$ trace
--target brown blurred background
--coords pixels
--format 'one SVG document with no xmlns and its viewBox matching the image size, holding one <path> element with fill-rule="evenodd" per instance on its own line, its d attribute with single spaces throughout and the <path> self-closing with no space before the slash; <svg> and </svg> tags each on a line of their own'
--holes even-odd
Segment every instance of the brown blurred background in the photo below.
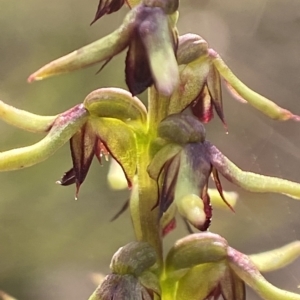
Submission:
<svg viewBox="0 0 300 300">
<path fill-rule="evenodd" d="M 95 161 L 81 190 L 79 200 L 74 201 L 74 187 L 60 187 L 54 183 L 72 165 L 67 144 L 46 162 L 24 170 L 0 174 L 0 288 L 21 300 L 87 299 L 95 287 L 90 278 L 92 272 L 107 272 L 111 256 L 121 246 L 134 239 L 128 212 L 112 223 L 108 221 L 122 205 L 127 196 L 127 192 L 113 192 L 108 188 L 106 179 L 107 163 L 102 167 Z M 97 7 L 97 1 L 63 0 L 42 1 L 36 0 L 19 1 L 13 0 L 0 0 L 0 99 L 14 106 L 37 113 L 49 115 L 61 112 L 82 101 L 87 94 L 96 88 L 108 86 L 124 87 L 124 55 L 117 56 L 100 74 L 95 75 L 98 66 L 32 84 L 25 83 L 28 75 L 46 63 L 109 33 L 121 23 L 126 10 L 103 18 L 91 27 L 89 26 Z M 300 93 L 300 0 L 295 0 L 183 0 L 181 5 L 179 27 L 181 33 L 193 32 L 203 36 L 245 83 L 282 106 L 300 115 L 299 97 Z M 300 124 L 293 122 L 280 123 L 269 119 L 248 105 L 242 104 L 233 99 L 224 91 L 225 114 L 229 128 L 228 136 L 217 118 L 207 127 L 209 139 L 242 168 L 300 182 L 300 136 Z M 300 203 L 287 197 L 270 194 L 254 194 L 242 191 L 223 180 L 224 187 L 229 190 L 237 190 L 241 195 L 234 215 L 229 211 L 215 211 L 211 230 L 224 236 L 232 246 L 246 253 L 268 250 L 298 239 L 300 234 Z M 0 151 L 33 143 L 43 137 L 20 131 L 0 122 Z M 300 260 L 291 266 L 265 276 L 275 285 L 296 292 L 300 281 Z M 177 238 L 187 234 L 179 219 L 178 229 L 167 238 L 168 248 Z M 251 291 L 248 299 L 259 299 Z"/>
</svg>

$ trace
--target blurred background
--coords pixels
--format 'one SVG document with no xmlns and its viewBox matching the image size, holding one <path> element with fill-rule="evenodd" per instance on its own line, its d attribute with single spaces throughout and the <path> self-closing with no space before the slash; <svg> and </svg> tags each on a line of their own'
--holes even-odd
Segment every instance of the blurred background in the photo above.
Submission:
<svg viewBox="0 0 300 300">
<path fill-rule="evenodd" d="M 0 173 L 0 288 L 20 300 L 86 299 L 96 287 L 91 279 L 93 272 L 109 272 L 109 264 L 112 254 L 121 246 L 135 239 L 127 211 L 113 223 L 109 221 L 128 197 L 128 191 L 116 192 L 109 189 L 107 183 L 107 164 L 100 166 L 95 160 L 82 188 L 78 201 L 74 200 L 75 187 L 60 187 L 54 183 L 72 166 L 67 144 L 47 161 L 33 167 L 18 172 Z M 97 88 L 111 86 L 124 87 L 124 53 L 113 59 L 100 74 L 95 75 L 99 66 L 27 85 L 26 79 L 35 70 L 54 59 L 102 37 L 120 25 L 127 9 L 103 18 L 90 28 L 89 24 L 95 15 L 98 1 L 66 0 L 38 1 L 0 0 L 0 99 L 16 107 L 40 114 L 49 115 L 57 114 L 81 102 L 89 92 Z M 206 39 L 239 77 L 250 87 L 295 113 L 300 114 L 299 96 L 300 92 L 300 0 L 197 0 L 183 0 L 181 6 L 178 28 L 181 34 L 189 32 L 197 33 Z M 228 136 L 217 117 L 207 127 L 207 137 L 241 168 L 300 182 L 300 150 L 299 124 L 292 122 L 276 122 L 269 119 L 248 105 L 239 103 L 224 91 L 225 114 L 229 129 Z M 224 236 L 232 246 L 247 254 L 273 249 L 300 237 L 300 203 L 287 197 L 270 194 L 255 194 L 243 191 L 223 180 L 224 189 L 239 191 L 240 197 L 235 213 L 215 210 L 211 230 Z M 0 122 L 0 151 L 31 144 L 43 137 L 20 131 Z M 300 281 L 300 260 L 280 271 L 266 274 L 267 279 L 279 287 L 297 292 Z M 166 238 L 167 249 L 176 239 L 187 234 L 184 227 L 178 219 L 178 228 Z M 259 299 L 254 293 L 249 292 L 249 299 Z"/>
</svg>

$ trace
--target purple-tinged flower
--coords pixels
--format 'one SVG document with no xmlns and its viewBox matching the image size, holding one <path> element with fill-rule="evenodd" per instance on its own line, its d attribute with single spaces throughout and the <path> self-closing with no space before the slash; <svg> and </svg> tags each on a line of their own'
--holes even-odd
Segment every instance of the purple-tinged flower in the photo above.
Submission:
<svg viewBox="0 0 300 300">
<path fill-rule="evenodd" d="M 90 298 L 93 300 L 110 300 L 115 299 L 134 300 L 153 300 L 155 295 L 159 296 L 161 292 L 160 290 L 158 278 L 149 270 L 156 262 L 156 254 L 154 249 L 146 242 L 131 242 L 118 250 L 113 257 L 110 266 L 112 274 L 107 275 L 101 285 L 96 290 Z"/>
<path fill-rule="evenodd" d="M 185 114 L 179 114 L 177 115 L 171 115 L 161 122 L 158 128 L 158 137 L 172 143 L 163 147 L 154 157 L 148 168 L 149 175 L 158 182 L 159 189 L 158 204 L 160 208 L 161 216 L 165 214 L 174 201 L 180 214 L 195 227 L 200 230 L 205 231 L 209 227 L 212 215 L 212 211 L 208 189 L 208 182 L 211 175 L 212 175 L 216 186 L 222 198 L 228 206 L 232 209 L 223 196 L 222 188 L 217 171 L 213 166 L 205 140 L 205 129 L 202 123 L 193 116 Z"/>
<path fill-rule="evenodd" d="M 28 78 L 29 82 L 42 79 L 52 75 L 69 72 L 102 62 L 105 65 L 115 56 L 127 48 L 126 64 L 125 68 L 126 82 L 132 95 L 136 95 L 141 93 L 154 84 L 156 88 L 162 95 L 171 96 L 178 84 L 179 80 L 178 68 L 176 56 L 178 34 L 175 27 L 176 17 L 172 15 L 176 6 L 168 5 L 168 0 L 153 0 L 151 1 L 145 1 L 131 9 L 119 28 L 109 35 L 93 43 L 75 51 L 48 64 L 37 71 Z M 101 0 L 99 14 L 101 14 L 109 9 L 117 8 L 124 2 L 107 0 L 104 4 Z"/>
<path fill-rule="evenodd" d="M 166 259 L 166 281 L 173 282 L 173 286 L 169 293 L 173 295 L 173 299 L 181 299 L 214 300 L 222 299 L 225 300 L 246 300 L 246 295 L 245 284 L 241 278 L 236 274 L 229 264 L 229 252 L 233 251 L 236 256 L 239 252 L 229 247 L 227 241 L 219 235 L 207 232 L 190 235 L 176 242 L 169 252 Z"/>
<path fill-rule="evenodd" d="M 222 98 L 221 81 L 223 81 L 231 94 L 241 102 L 247 102 L 266 115 L 273 119 L 285 121 L 291 119 L 296 121 L 300 120 L 299 116 L 293 114 L 289 111 L 280 107 L 270 100 L 260 95 L 249 88 L 237 78 L 225 63 L 217 52 L 210 48 L 207 42 L 199 36 L 194 34 L 187 34 L 179 37 L 176 56 L 179 67 L 179 85 L 172 95 L 169 100 L 168 115 L 179 113 L 185 110 L 191 111 L 201 122 L 206 123 L 212 119 L 214 111 L 216 112 L 227 130 L 227 126 L 224 116 Z"/>
<path fill-rule="evenodd" d="M 148 172 L 151 178 L 157 181 L 159 190 L 158 203 L 160 210 L 160 216 L 163 218 L 166 213 L 168 217 L 167 220 L 172 222 L 176 212 L 175 205 L 180 214 L 190 223 L 199 230 L 205 231 L 209 226 L 212 215 L 212 211 L 208 189 L 208 182 L 211 175 L 212 175 L 217 189 L 221 197 L 231 210 L 233 209 L 224 197 L 221 184 L 219 177 L 219 173 L 223 175 L 227 180 L 247 190 L 255 192 L 272 192 L 284 194 L 299 199 L 300 197 L 300 185 L 294 182 L 244 171 L 241 170 L 235 165 L 213 145 L 209 141 L 205 140 L 205 129 L 202 123 L 193 115 L 186 113 L 172 115 L 163 120 L 158 127 L 157 135 L 161 148 L 154 156 L 148 168 Z"/>
</svg>

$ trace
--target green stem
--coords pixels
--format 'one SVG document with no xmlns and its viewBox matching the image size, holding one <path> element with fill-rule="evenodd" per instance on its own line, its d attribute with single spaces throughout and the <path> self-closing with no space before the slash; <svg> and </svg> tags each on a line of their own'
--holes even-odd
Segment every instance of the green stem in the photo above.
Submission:
<svg viewBox="0 0 300 300">
<path fill-rule="evenodd" d="M 168 108 L 169 102 L 170 101 L 168 97 L 163 96 L 158 93 L 154 87 L 152 87 L 148 89 L 148 127 L 150 132 L 156 132 L 156 129 L 158 125 L 167 115 Z"/>
<path fill-rule="evenodd" d="M 162 251 L 162 246 L 161 229 L 159 225 L 159 212 L 158 208 L 153 208 L 156 206 L 158 194 L 157 185 L 156 181 L 150 178 L 147 169 L 152 159 L 153 154 L 149 149 L 152 143 L 156 137 L 157 127 L 161 120 L 167 116 L 167 98 L 158 94 L 154 87 L 149 89 L 148 102 L 148 129 L 146 135 L 137 137 L 138 156 L 137 169 L 137 181 L 133 190 L 130 203 L 130 208 L 137 240 L 141 241 L 145 241 L 151 244 L 157 252 L 159 269 L 160 267 L 161 269 L 163 260 Z M 134 190 L 138 187 L 138 191 Z"/>
<path fill-rule="evenodd" d="M 147 170 L 149 164 L 151 159 L 148 153 L 148 145 L 146 145 L 140 149 L 142 155 L 139 156 L 138 163 L 138 182 L 139 194 L 138 201 L 140 224 L 141 236 L 136 238 L 142 241 L 146 241 L 152 245 L 156 251 L 158 256 L 158 263 L 161 267 L 162 261 L 162 248 L 161 231 L 159 225 L 159 212 L 158 207 L 154 208 L 157 203 L 157 197 L 158 193 L 157 189 L 157 185 L 155 181 L 149 177 Z"/>
</svg>

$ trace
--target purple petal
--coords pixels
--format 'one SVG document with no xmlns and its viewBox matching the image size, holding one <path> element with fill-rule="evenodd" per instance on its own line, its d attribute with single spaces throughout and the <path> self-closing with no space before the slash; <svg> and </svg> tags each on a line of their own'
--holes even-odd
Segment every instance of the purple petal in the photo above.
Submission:
<svg viewBox="0 0 300 300">
<path fill-rule="evenodd" d="M 91 164 L 93 157 L 95 153 L 95 149 L 97 141 L 97 138 L 92 129 L 88 123 L 87 123 L 71 138 L 70 143 L 71 153 L 72 157 L 76 181 L 76 188 L 77 186 L 76 196 L 77 196 L 80 186 L 84 180 L 87 174 Z"/>
<path fill-rule="evenodd" d="M 223 109 L 222 97 L 221 82 L 220 75 L 214 66 L 211 66 L 210 70 L 207 77 L 207 84 L 208 90 L 210 94 L 212 102 L 219 117 L 226 128 L 228 128 L 227 127 L 224 116 Z"/>
<path fill-rule="evenodd" d="M 125 2 L 125 0 L 100 0 L 98 6 L 96 14 L 93 20 L 90 25 L 91 25 L 94 23 L 104 15 L 106 14 L 110 14 L 117 11 L 122 7 Z"/>
<path fill-rule="evenodd" d="M 223 192 L 223 190 L 220 179 L 219 178 L 218 171 L 214 168 L 213 167 L 212 172 L 214 181 L 217 189 L 221 197 L 225 204 L 229 207 L 232 212 L 235 212 L 233 207 L 228 202 L 225 198 Z"/>
<path fill-rule="evenodd" d="M 69 171 L 65 172 L 60 181 L 57 181 L 58 184 L 65 186 L 67 186 L 75 183 L 76 181 L 75 173 L 74 168 L 71 168 Z"/>
<path fill-rule="evenodd" d="M 208 123 L 213 117 L 213 109 L 212 100 L 210 94 L 206 85 L 205 85 L 200 93 L 197 97 L 193 102 L 191 106 L 192 111 L 195 116 L 202 122 L 204 123 Z"/>
<path fill-rule="evenodd" d="M 125 70 L 126 78 L 126 83 L 129 89 L 133 96 L 141 93 L 153 84 L 152 76 L 149 65 L 145 47 L 141 41 L 136 34 L 134 34 L 127 53 L 126 60 L 126 66 Z"/>
</svg>

